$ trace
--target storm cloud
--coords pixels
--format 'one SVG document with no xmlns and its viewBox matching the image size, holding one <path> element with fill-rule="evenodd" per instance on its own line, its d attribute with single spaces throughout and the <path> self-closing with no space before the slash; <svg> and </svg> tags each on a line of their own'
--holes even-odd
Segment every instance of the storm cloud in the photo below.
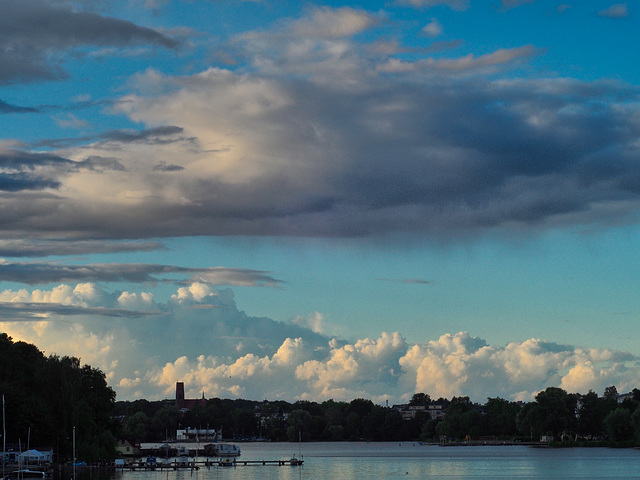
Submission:
<svg viewBox="0 0 640 480">
<path fill-rule="evenodd" d="M 306 17 L 283 22 L 275 30 L 244 33 L 228 41 L 253 68 L 244 72 L 215 68 L 175 77 L 150 69 L 129 80 L 130 93 L 113 102 L 111 109 L 148 128 L 139 131 L 113 130 L 60 143 L 60 150 L 45 153 L 16 148 L 3 154 L 0 166 L 5 168 L 3 189 L 14 191 L 50 191 L 51 195 L 6 198 L 11 207 L 11 222 L 0 212 L 6 235 L 37 237 L 56 235 L 72 239 L 138 238 L 207 235 L 371 237 L 397 234 L 426 234 L 452 238 L 498 229 L 534 229 L 628 221 L 640 206 L 640 169 L 637 160 L 638 88 L 615 81 L 584 81 L 561 78 L 510 78 L 509 71 L 539 52 L 531 46 L 497 50 L 481 56 L 465 56 L 443 60 L 430 57 L 398 62 L 392 49 L 372 52 L 370 45 L 354 42 L 353 35 L 374 30 L 380 19 L 359 9 L 311 9 Z M 103 22 L 100 41 L 149 41 L 171 47 L 159 34 L 122 23 L 88 14 L 87 20 Z M 88 28 L 67 41 L 66 45 L 92 41 Z M 15 18 L 29 17 L 12 9 Z M 102 159 L 100 172 L 94 159 Z"/>
<path fill-rule="evenodd" d="M 638 136 L 636 88 L 613 82 L 584 82 L 562 79 L 530 80 L 438 80 L 425 87 L 409 79 L 400 84 L 382 76 L 356 93 L 296 80 L 279 82 L 214 69 L 181 79 L 155 75 L 139 79 L 140 83 L 153 81 L 156 89 L 171 85 L 171 91 L 152 97 L 130 96 L 122 110 L 135 120 L 168 126 L 139 134 L 111 133 L 95 143 L 64 152 L 66 157 L 24 151 L 3 154 L 5 168 L 32 169 L 39 162 L 38 184 L 5 174 L 7 186 L 13 181 L 16 189 L 64 186 L 64 195 L 45 196 L 28 202 L 30 211 L 35 200 L 47 217 L 26 213 L 27 203 L 19 194 L 8 200 L 16 214 L 7 233 L 37 237 L 58 228 L 66 237 L 135 238 L 187 235 L 371 236 L 400 232 L 453 236 L 501 228 L 535 229 L 607 222 L 632 217 L 639 205 L 640 173 L 636 157 Z M 85 158 L 109 158 L 119 169 L 95 175 L 71 171 L 88 165 Z M 73 177 L 83 174 L 82 185 Z"/>
<path fill-rule="evenodd" d="M 0 67 L 0 84 L 8 84 L 20 81 L 50 80 L 64 77 L 65 73 L 56 58 L 59 52 L 84 46 L 109 45 L 121 47 L 135 45 L 154 45 L 167 48 L 177 48 L 177 42 L 152 29 L 136 25 L 131 22 L 86 11 L 71 10 L 68 5 L 40 0 L 26 0 L 18 3 L 10 0 L 1 0 L 0 5 L 2 13 L 0 17 Z"/>
<path fill-rule="evenodd" d="M 267 272 L 246 269 L 218 267 L 192 268 L 169 265 L 139 264 L 130 263 L 126 264 L 111 263 L 105 264 L 85 264 L 79 265 L 56 263 L 12 262 L 0 260 L 0 281 L 15 282 L 34 285 L 35 284 L 78 282 L 126 282 L 154 284 L 160 282 L 184 283 L 200 282 L 213 285 L 258 286 L 277 287 L 281 282 Z M 176 274 L 183 277 L 171 279 L 171 274 Z"/>
</svg>

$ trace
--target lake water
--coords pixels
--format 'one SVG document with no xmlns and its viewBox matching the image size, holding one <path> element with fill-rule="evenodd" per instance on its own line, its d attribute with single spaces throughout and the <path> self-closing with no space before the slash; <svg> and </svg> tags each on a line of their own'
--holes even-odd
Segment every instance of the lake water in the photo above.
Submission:
<svg viewBox="0 0 640 480">
<path fill-rule="evenodd" d="M 505 446 L 441 447 L 408 442 L 400 443 L 375 443 L 353 442 L 349 443 L 303 443 L 299 446 L 294 443 L 243 443 L 241 460 L 279 460 L 302 455 L 305 461 L 303 467 L 279 466 L 248 466 L 204 468 L 196 471 L 128 471 L 116 473 L 114 480 L 356 480 L 379 479 L 389 480 L 408 479 L 592 479 L 640 479 L 640 449 L 576 448 L 558 449 L 521 446 Z"/>
</svg>

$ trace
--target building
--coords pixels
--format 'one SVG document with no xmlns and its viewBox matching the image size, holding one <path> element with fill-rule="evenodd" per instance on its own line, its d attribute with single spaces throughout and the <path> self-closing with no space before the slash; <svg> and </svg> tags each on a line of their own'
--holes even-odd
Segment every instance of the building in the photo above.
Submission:
<svg viewBox="0 0 640 480">
<path fill-rule="evenodd" d="M 432 404 L 428 406 L 428 412 L 432 420 L 444 418 L 444 412 L 443 405 L 441 404 Z"/>
<path fill-rule="evenodd" d="M 53 449 L 43 449 L 39 450 L 35 449 L 30 450 L 26 451 L 19 454 L 19 462 L 25 465 L 40 465 L 52 463 L 53 459 Z"/>
<path fill-rule="evenodd" d="M 408 404 L 395 405 L 391 407 L 399 412 L 404 420 L 410 420 L 414 418 L 418 412 L 422 412 L 429 416 L 432 420 L 444 418 L 444 405 L 440 403 L 432 403 L 428 405 L 406 405 Z"/>
<path fill-rule="evenodd" d="M 133 441 L 126 439 L 121 439 L 117 441 L 116 450 L 120 456 L 136 456 L 140 455 L 140 445 L 135 445 Z"/>
<path fill-rule="evenodd" d="M 192 409 L 198 405 L 204 406 L 206 403 L 204 391 L 201 399 L 185 399 L 184 384 L 183 382 L 176 382 L 176 397 L 175 404 L 178 409 L 182 411 L 188 411 Z"/>
<path fill-rule="evenodd" d="M 200 428 L 196 429 L 196 428 L 187 427 L 186 429 L 178 429 L 176 433 L 176 440 L 181 441 L 194 441 L 205 440 L 222 441 L 222 430 L 211 429 L 209 428 L 204 429 Z"/>
</svg>

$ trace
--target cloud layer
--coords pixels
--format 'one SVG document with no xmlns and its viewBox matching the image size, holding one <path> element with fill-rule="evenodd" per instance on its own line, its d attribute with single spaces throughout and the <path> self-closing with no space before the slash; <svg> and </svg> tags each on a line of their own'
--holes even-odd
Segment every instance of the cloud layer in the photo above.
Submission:
<svg viewBox="0 0 640 480">
<path fill-rule="evenodd" d="M 84 12 L 69 8 L 64 2 L 36 0 L 24 0 L 19 3 L 8 0 L 1 0 L 0 5 L 3 14 L 0 18 L 0 44 L 9 47 L 0 50 L 0 84 L 30 81 L 60 79 L 66 75 L 56 60 L 56 55 L 62 51 L 78 49 L 87 46 L 121 46 L 154 45 L 167 48 L 177 48 L 177 42 L 151 29 L 139 26 L 127 21 L 90 12 Z"/>
<path fill-rule="evenodd" d="M 611 81 L 586 82 L 567 78 L 518 78 L 513 72 L 544 52 L 531 44 L 479 54 L 402 56 L 403 47 L 377 38 L 377 28 L 386 22 L 385 16 L 347 7 L 333 9 L 327 7 L 310 9 L 304 17 L 281 21 L 270 29 L 242 33 L 228 40 L 228 47 L 242 67 L 213 67 L 188 75 L 171 75 L 152 69 L 136 74 L 126 83 L 129 93 L 110 103 L 112 111 L 148 128 L 139 131 L 112 130 L 90 136 L 39 141 L 56 149 L 45 151 L 9 143 L 0 146 L 0 194 L 5 207 L 0 214 L 4 238 L 125 239 L 195 235 L 258 235 L 348 237 L 415 233 L 454 236 L 492 229 L 528 229 L 628 221 L 638 210 L 638 93 L 637 87 Z M 72 39 L 62 36 L 47 48 L 64 49 L 91 42 L 136 43 L 173 47 L 173 43 L 157 32 L 90 13 L 81 14 L 50 7 L 52 15 L 101 25 L 98 39 L 88 26 Z M 54 75 L 36 48 L 27 67 L 40 75 Z M 11 16 L 23 23 L 37 15 L 30 8 L 19 14 L 13 7 Z M 6 80 L 24 74 L 8 67 Z M 14 112 L 24 108 L 2 103 L 3 110 Z M 55 33 L 44 29 L 34 41 Z M 366 32 L 370 42 L 355 39 Z"/>
<path fill-rule="evenodd" d="M 246 269 L 218 267 L 198 268 L 191 268 L 168 265 L 126 263 L 85 264 L 79 265 L 55 263 L 11 262 L 0 258 L 0 279 L 4 281 L 17 282 L 30 285 L 63 282 L 92 281 L 103 282 L 123 282 L 146 283 L 154 284 L 160 282 L 167 282 L 184 283 L 180 278 L 189 278 L 191 282 L 198 281 L 216 285 L 224 285 L 261 286 L 276 287 L 281 283 L 267 272 Z M 176 277 L 170 280 L 173 273 Z"/>
<path fill-rule="evenodd" d="M 50 290 L 20 291 L 6 290 L 0 293 L 5 330 L 11 335 L 34 343 L 47 353 L 77 355 L 83 361 L 103 369 L 120 398 L 172 398 L 176 381 L 184 381 L 191 396 L 198 397 L 203 390 L 208 397 L 326 400 L 349 400 L 360 397 L 393 402 L 406 401 L 414 392 L 427 392 L 434 398 L 467 395 L 478 402 L 497 396 L 514 400 L 531 400 L 537 392 L 549 386 L 558 386 L 572 392 L 603 391 L 606 386 L 616 385 L 621 392 L 637 387 L 638 357 L 626 352 L 558 344 L 538 339 L 493 346 L 465 332 L 443 334 L 440 338 L 416 344 L 407 342 L 399 332 L 383 333 L 377 338 L 364 338 L 353 342 L 316 333 L 298 322 L 286 324 L 263 318 L 249 317 L 237 309 L 231 289 L 217 290 L 206 284 L 195 283 L 178 289 L 168 303 L 158 304 L 150 293 L 106 292 L 94 284 L 60 285 Z M 316 319 L 314 325 L 319 331 L 321 319 Z"/>
</svg>

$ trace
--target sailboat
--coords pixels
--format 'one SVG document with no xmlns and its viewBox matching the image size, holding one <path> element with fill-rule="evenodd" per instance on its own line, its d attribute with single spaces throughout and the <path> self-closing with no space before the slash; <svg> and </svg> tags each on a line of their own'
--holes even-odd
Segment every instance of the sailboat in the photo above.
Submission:
<svg viewBox="0 0 640 480">
<path fill-rule="evenodd" d="M 295 457 L 295 453 L 289 461 L 290 466 L 300 466 L 305 462 L 302 458 L 301 451 L 301 431 L 299 430 L 299 458 Z"/>
<path fill-rule="evenodd" d="M 3 413 L 2 417 L 3 421 L 3 451 L 2 456 L 3 454 L 2 463 L 2 480 L 6 479 L 5 478 L 5 466 L 7 458 L 6 453 L 6 441 L 5 418 L 5 401 L 4 394 L 2 395 Z"/>
<path fill-rule="evenodd" d="M 6 447 L 5 402 L 5 398 L 3 393 L 2 398 L 2 417 L 3 431 L 2 435 L 3 439 L 2 464 L 2 476 L 0 480 L 16 479 L 35 478 L 45 478 L 45 471 L 31 470 L 27 468 L 24 469 L 20 468 L 7 474 L 6 469 L 7 458 Z"/>
</svg>

